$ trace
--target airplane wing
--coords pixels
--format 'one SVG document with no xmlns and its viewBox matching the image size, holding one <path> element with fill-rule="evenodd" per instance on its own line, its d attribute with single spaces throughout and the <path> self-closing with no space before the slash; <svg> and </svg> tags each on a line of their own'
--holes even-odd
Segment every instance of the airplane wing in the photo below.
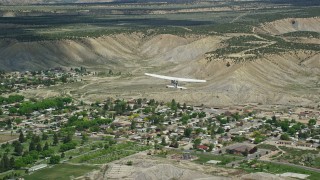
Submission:
<svg viewBox="0 0 320 180">
<path fill-rule="evenodd" d="M 183 78 L 173 77 L 160 75 L 154 74 L 145 73 L 145 75 L 158 78 L 163 79 L 169 80 L 173 80 L 181 82 L 200 82 L 198 83 L 202 82 L 206 82 L 206 80 L 202 80 L 194 79 Z"/>
</svg>

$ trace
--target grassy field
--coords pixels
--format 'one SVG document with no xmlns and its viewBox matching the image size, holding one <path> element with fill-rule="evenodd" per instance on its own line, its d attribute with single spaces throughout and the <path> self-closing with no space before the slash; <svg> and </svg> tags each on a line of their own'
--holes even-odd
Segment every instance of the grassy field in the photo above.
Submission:
<svg viewBox="0 0 320 180">
<path fill-rule="evenodd" d="M 60 164 L 52 167 L 37 171 L 29 175 L 24 176 L 25 179 L 28 180 L 49 180 L 47 179 L 54 180 L 68 180 L 72 178 L 70 177 L 78 177 L 85 174 L 86 173 L 91 171 L 94 169 L 98 169 L 98 167 L 97 166 L 77 165 L 64 164 Z"/>
</svg>

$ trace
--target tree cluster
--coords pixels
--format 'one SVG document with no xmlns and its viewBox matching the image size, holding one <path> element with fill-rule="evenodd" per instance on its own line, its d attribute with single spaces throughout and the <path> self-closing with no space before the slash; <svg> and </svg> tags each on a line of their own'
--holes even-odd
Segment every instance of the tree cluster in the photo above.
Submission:
<svg viewBox="0 0 320 180">
<path fill-rule="evenodd" d="M 24 96 L 20 95 L 11 95 L 7 98 L 2 96 L 0 96 L 0 105 L 6 104 L 10 104 L 23 101 L 24 100 Z"/>
</svg>

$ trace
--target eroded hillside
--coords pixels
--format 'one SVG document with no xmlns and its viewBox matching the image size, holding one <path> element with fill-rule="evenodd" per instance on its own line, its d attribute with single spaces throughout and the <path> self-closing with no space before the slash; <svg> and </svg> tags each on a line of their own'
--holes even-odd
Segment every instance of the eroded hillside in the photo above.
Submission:
<svg viewBox="0 0 320 180">
<path fill-rule="evenodd" d="M 173 98 L 183 102 L 217 105 L 237 104 L 251 102 L 274 104 L 274 103 L 289 104 L 308 104 L 318 102 L 318 96 L 320 84 L 320 66 L 319 62 L 320 52 L 313 50 L 295 49 L 289 49 L 280 53 L 267 53 L 251 58 L 243 57 L 236 59 L 227 55 L 215 58 L 208 58 L 208 52 L 214 52 L 225 47 L 224 42 L 236 36 L 242 36 L 243 34 L 200 36 L 190 36 L 184 37 L 166 34 L 151 36 L 147 36 L 139 33 L 135 34 L 121 34 L 96 38 L 86 38 L 79 40 L 71 40 L 48 42 L 28 42 L 20 43 L 16 42 L 2 43 L 1 53 L 2 57 L 7 57 L 4 64 L 9 68 L 14 67 L 29 67 L 39 68 L 61 66 L 69 67 L 83 65 L 99 72 L 109 69 L 130 74 L 129 78 L 117 77 L 110 79 L 101 77 L 90 78 L 84 78 L 84 84 L 75 89 L 62 87 L 58 88 L 57 92 L 68 92 L 85 100 L 97 100 L 108 96 L 135 97 L 144 97 L 153 98 L 165 101 L 169 101 Z M 209 80 L 204 84 L 185 84 L 189 89 L 183 92 L 165 88 L 166 81 L 152 79 L 144 76 L 144 72 L 149 72 L 180 77 L 199 78 Z M 107 90 L 108 94 L 102 93 Z"/>
</svg>

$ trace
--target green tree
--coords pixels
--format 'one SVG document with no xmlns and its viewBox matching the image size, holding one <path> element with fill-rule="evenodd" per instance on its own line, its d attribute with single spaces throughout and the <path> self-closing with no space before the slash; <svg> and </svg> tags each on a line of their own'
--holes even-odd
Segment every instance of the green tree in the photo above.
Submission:
<svg viewBox="0 0 320 180">
<path fill-rule="evenodd" d="M 19 156 L 21 156 L 23 151 L 23 147 L 21 143 L 18 141 L 17 140 L 14 146 L 14 152 Z"/>
<path fill-rule="evenodd" d="M 309 127 L 310 126 L 312 126 L 316 125 L 316 121 L 317 123 L 316 119 L 310 119 L 308 122 Z"/>
<path fill-rule="evenodd" d="M 29 145 L 29 152 L 35 150 L 36 150 L 36 146 L 34 142 L 32 140 Z"/>
<path fill-rule="evenodd" d="M 34 136 L 33 135 L 32 131 L 28 131 L 26 137 L 26 139 L 30 139 Z"/>
<path fill-rule="evenodd" d="M 15 160 L 14 157 L 11 157 L 9 162 L 11 162 L 9 164 L 11 165 L 9 166 L 11 170 L 13 167 L 14 169 L 15 164 Z"/>
<path fill-rule="evenodd" d="M 279 122 L 281 129 L 284 131 L 282 132 L 287 132 L 289 130 L 290 122 L 287 120 L 283 120 L 285 121 L 280 121 L 280 124 Z"/>
<path fill-rule="evenodd" d="M 23 158 L 20 158 L 16 160 L 15 161 L 14 167 L 17 169 L 19 169 L 23 167 L 26 167 L 28 165 L 24 162 Z"/>
<path fill-rule="evenodd" d="M 212 151 L 215 146 L 215 145 L 211 143 L 209 146 L 209 147 L 207 151 L 210 152 Z"/>
<path fill-rule="evenodd" d="M 46 142 L 43 148 L 43 151 L 49 150 L 49 146 L 48 142 Z"/>
<path fill-rule="evenodd" d="M 186 137 L 190 137 L 192 132 L 192 130 L 189 126 L 188 128 L 185 128 L 184 133 L 185 138 Z"/>
<path fill-rule="evenodd" d="M 288 131 L 288 132 L 290 135 L 294 135 L 296 133 L 296 129 L 294 127 L 290 127 Z"/>
<path fill-rule="evenodd" d="M 22 131 L 20 131 L 19 140 L 20 143 L 23 143 L 25 140 L 24 135 Z"/>
<path fill-rule="evenodd" d="M 53 145 L 57 145 L 59 142 L 58 136 L 55 132 L 53 138 Z"/>
<path fill-rule="evenodd" d="M 203 130 L 201 128 L 197 128 L 195 131 L 195 132 L 198 136 Z"/>
<path fill-rule="evenodd" d="M 187 109 L 187 107 L 186 103 L 184 103 L 182 109 Z"/>
<path fill-rule="evenodd" d="M 13 120 L 16 122 L 14 123 L 18 124 L 22 123 L 22 119 L 21 118 L 17 118 Z"/>
<path fill-rule="evenodd" d="M 40 142 L 41 141 L 39 136 L 35 135 L 34 134 L 31 140 L 31 141 L 35 143 L 35 144 Z"/>
<path fill-rule="evenodd" d="M 62 81 L 60 82 L 66 83 L 67 81 L 67 77 L 68 79 L 67 75 L 62 75 L 60 79 Z"/>
<path fill-rule="evenodd" d="M 166 146 L 167 145 L 165 137 L 162 137 L 161 145 L 164 146 Z"/>
<path fill-rule="evenodd" d="M 50 158 L 50 164 L 58 164 L 60 161 L 60 156 L 56 155 L 52 155 Z"/>
<path fill-rule="evenodd" d="M 217 134 L 221 134 L 225 132 L 223 128 L 221 127 L 219 127 L 217 131 Z"/>
<path fill-rule="evenodd" d="M 48 138 L 48 134 L 44 132 L 43 134 L 42 132 L 42 140 L 47 140 Z"/>
<path fill-rule="evenodd" d="M 88 141 L 89 138 L 88 137 L 87 133 L 82 132 L 84 133 L 80 134 L 82 135 L 81 138 L 82 139 L 81 144 L 83 144 Z"/>
<path fill-rule="evenodd" d="M 40 151 L 41 153 L 42 149 L 41 143 L 38 143 L 36 147 L 36 149 L 39 153 Z"/>
<path fill-rule="evenodd" d="M 142 99 L 140 97 L 137 101 L 137 103 L 138 105 L 142 105 Z M 139 107 L 140 107 L 141 106 L 139 106 Z"/>
<path fill-rule="evenodd" d="M 9 154 L 5 153 L 2 158 L 0 164 L 0 168 L 2 171 L 6 171 L 10 169 L 11 169 L 10 164 L 10 158 L 9 160 L 8 155 Z"/>
<path fill-rule="evenodd" d="M 177 104 L 175 100 L 176 99 L 172 99 L 170 106 L 172 110 L 177 110 Z"/>
<path fill-rule="evenodd" d="M 283 133 L 280 137 L 281 140 L 290 140 L 290 138 L 288 134 L 287 133 Z"/>
<path fill-rule="evenodd" d="M 193 148 L 196 149 L 197 149 L 197 148 L 201 143 L 201 139 L 198 138 L 194 140 L 193 144 Z"/>
<path fill-rule="evenodd" d="M 132 130 L 136 129 L 136 123 L 133 119 L 131 122 L 130 129 Z"/>
</svg>

